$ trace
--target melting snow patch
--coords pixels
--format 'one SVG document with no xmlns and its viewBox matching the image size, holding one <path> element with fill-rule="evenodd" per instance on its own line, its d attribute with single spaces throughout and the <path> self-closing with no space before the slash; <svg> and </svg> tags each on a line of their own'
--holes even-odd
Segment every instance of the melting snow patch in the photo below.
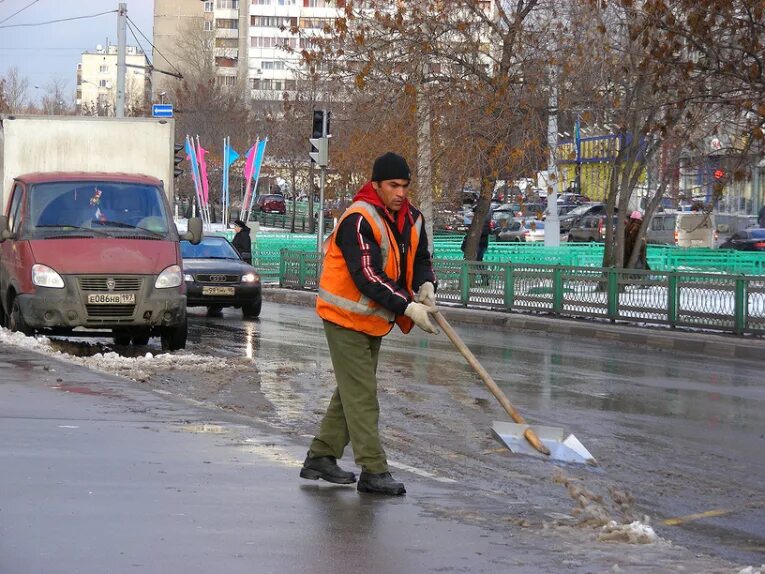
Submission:
<svg viewBox="0 0 765 574">
<path fill-rule="evenodd" d="M 124 357 L 115 352 L 98 353 L 87 357 L 79 357 L 57 351 L 52 347 L 49 339 L 45 336 L 29 337 L 17 332 L 13 332 L 0 327 L 0 342 L 24 348 L 51 356 L 59 359 L 78 364 L 103 372 L 120 375 L 136 380 L 145 380 L 157 371 L 173 369 L 210 373 L 219 372 L 228 365 L 225 359 L 183 352 L 154 355 L 149 352 L 140 357 Z"/>
<path fill-rule="evenodd" d="M 765 574 L 765 563 L 758 568 L 751 566 L 746 567 L 740 570 L 737 574 Z"/>
<path fill-rule="evenodd" d="M 601 528 L 601 533 L 598 538 L 601 541 L 618 541 L 636 544 L 649 544 L 657 541 L 658 537 L 651 526 L 638 521 L 634 521 L 629 524 L 618 524 L 612 520 Z"/>
</svg>

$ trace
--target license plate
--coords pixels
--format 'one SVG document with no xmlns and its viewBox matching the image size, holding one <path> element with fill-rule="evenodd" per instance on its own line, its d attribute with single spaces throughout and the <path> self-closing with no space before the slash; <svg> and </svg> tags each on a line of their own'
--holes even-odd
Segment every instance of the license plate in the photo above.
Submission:
<svg viewBox="0 0 765 574">
<path fill-rule="evenodd" d="M 216 295 L 228 296 L 232 296 L 236 293 L 234 287 L 205 286 L 202 286 L 202 294 L 215 296 Z"/>
<path fill-rule="evenodd" d="M 89 294 L 87 300 L 88 304 L 135 304 L 135 294 L 131 293 L 99 293 L 97 294 Z"/>
</svg>

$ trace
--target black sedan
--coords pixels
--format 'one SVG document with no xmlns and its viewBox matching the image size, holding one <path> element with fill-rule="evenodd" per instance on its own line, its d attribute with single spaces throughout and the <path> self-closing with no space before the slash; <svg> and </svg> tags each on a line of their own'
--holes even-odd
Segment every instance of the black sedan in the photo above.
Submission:
<svg viewBox="0 0 765 574">
<path fill-rule="evenodd" d="M 720 245 L 720 249 L 733 249 L 745 251 L 765 251 L 765 228 L 748 228 L 734 233 L 727 241 Z"/>
<path fill-rule="evenodd" d="M 181 251 L 185 284 L 187 289 L 187 307 L 206 306 L 210 316 L 220 315 L 223 307 L 241 308 L 244 318 L 255 318 L 260 315 L 262 303 L 261 288 L 261 280 L 255 268 L 243 261 L 236 250 L 224 236 L 204 236 L 199 245 L 193 245 L 187 241 L 181 241 Z"/>
</svg>

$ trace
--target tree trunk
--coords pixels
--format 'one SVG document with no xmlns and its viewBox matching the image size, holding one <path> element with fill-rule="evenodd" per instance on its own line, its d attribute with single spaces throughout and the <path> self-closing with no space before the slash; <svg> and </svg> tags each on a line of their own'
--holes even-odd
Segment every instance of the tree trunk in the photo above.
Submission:
<svg viewBox="0 0 765 574">
<path fill-rule="evenodd" d="M 418 171 L 417 183 L 419 208 L 423 214 L 428 241 L 428 246 L 431 256 L 433 253 L 433 196 L 431 164 L 432 160 L 431 137 L 431 116 L 430 105 L 427 94 L 420 88 L 417 93 L 417 161 Z"/>
</svg>

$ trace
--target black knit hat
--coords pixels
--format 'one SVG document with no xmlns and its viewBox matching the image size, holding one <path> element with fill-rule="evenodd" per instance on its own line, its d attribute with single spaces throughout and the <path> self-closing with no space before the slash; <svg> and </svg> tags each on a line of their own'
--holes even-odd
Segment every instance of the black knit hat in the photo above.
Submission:
<svg viewBox="0 0 765 574">
<path fill-rule="evenodd" d="M 241 219 L 238 219 L 234 220 L 234 225 L 239 227 L 242 228 L 248 228 L 248 227 Z"/>
<path fill-rule="evenodd" d="M 411 180 L 411 175 L 409 167 L 405 159 L 401 156 L 392 152 L 387 152 L 375 160 L 373 167 L 371 181 L 379 182 L 387 180 L 400 179 Z"/>
</svg>

